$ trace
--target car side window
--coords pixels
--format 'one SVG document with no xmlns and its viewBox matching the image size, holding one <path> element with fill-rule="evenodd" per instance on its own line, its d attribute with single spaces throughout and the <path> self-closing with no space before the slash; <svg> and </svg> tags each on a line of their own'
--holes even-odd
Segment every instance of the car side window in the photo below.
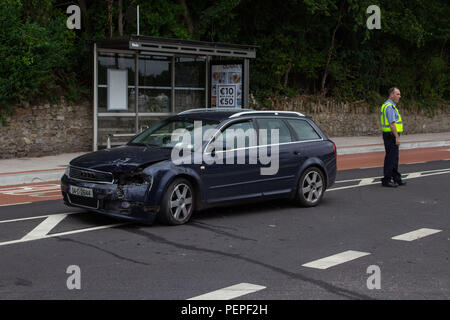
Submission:
<svg viewBox="0 0 450 320">
<path fill-rule="evenodd" d="M 292 127 L 296 134 L 298 139 L 298 141 L 303 141 L 321 139 L 319 135 L 314 129 L 307 121 L 303 120 L 299 120 L 289 119 L 287 121 L 291 127 Z"/>
<path fill-rule="evenodd" d="M 253 124 L 251 120 L 248 121 L 240 122 L 232 124 L 225 129 L 222 133 L 223 145 L 223 149 L 234 149 L 238 148 L 256 146 L 256 132 L 254 128 Z"/>
<path fill-rule="evenodd" d="M 283 143 L 292 142 L 291 134 L 289 129 L 286 125 L 281 119 L 268 118 L 266 119 L 257 119 L 259 130 L 260 136 L 259 145 L 265 144 L 261 140 L 261 134 L 265 134 L 260 130 L 266 130 L 267 140 L 267 144 L 271 144 L 277 141 L 273 139 L 271 130 L 278 130 L 278 142 Z"/>
</svg>

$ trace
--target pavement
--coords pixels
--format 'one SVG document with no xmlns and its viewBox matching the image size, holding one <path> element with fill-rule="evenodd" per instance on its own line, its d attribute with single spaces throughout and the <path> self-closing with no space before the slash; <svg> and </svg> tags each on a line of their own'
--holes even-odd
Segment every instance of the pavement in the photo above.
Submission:
<svg viewBox="0 0 450 320">
<path fill-rule="evenodd" d="M 77 153 L 68 153 L 50 156 L 26 158 L 4 159 L 0 160 L 0 186 L 21 185 L 21 184 L 38 183 L 59 180 L 64 173 L 65 169 L 71 160 L 76 157 L 84 154 L 87 152 L 79 152 Z M 330 138 L 337 145 L 338 163 L 338 170 L 344 170 L 354 168 L 354 161 L 365 161 L 368 165 L 375 166 L 379 165 L 384 153 L 384 147 L 381 135 L 379 136 L 345 137 L 334 137 Z M 439 159 L 446 158 L 447 151 L 450 160 L 450 132 L 444 132 L 440 133 L 416 134 L 405 135 L 401 137 L 401 141 L 400 150 L 405 150 L 414 155 L 415 159 L 423 160 L 424 155 L 428 149 L 429 156 L 425 157 L 430 161 L 437 160 L 432 158 L 433 155 L 439 155 Z"/>
</svg>

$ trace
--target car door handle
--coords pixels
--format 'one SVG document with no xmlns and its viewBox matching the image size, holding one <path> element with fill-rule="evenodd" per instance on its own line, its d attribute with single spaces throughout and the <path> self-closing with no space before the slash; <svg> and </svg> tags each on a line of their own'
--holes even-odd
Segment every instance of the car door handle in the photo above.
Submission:
<svg viewBox="0 0 450 320">
<path fill-rule="evenodd" d="M 300 151 L 294 151 L 294 153 L 293 151 L 294 155 L 300 155 Z"/>
</svg>

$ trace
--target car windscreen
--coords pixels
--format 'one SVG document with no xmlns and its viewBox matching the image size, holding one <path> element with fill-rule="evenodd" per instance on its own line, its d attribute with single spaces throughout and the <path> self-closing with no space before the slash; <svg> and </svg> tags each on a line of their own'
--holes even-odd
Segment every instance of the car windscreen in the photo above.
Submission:
<svg viewBox="0 0 450 320">
<path fill-rule="evenodd" d="M 165 147 L 172 148 L 174 146 L 193 149 L 194 145 L 194 136 L 197 140 L 201 136 L 202 141 L 206 140 L 206 136 L 210 136 L 210 132 L 218 126 L 219 121 L 211 120 L 197 120 L 186 118 L 178 118 L 174 119 L 166 119 L 154 125 L 129 142 L 130 145 L 139 145 Z"/>
</svg>

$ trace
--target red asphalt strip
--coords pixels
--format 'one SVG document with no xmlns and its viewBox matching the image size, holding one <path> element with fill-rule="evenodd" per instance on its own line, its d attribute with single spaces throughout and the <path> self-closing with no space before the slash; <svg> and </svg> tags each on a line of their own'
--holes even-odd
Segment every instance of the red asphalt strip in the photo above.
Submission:
<svg viewBox="0 0 450 320">
<path fill-rule="evenodd" d="M 399 157 L 399 164 L 407 164 L 419 162 L 426 162 L 442 160 L 450 160 L 450 146 L 445 146 L 442 147 L 410 149 L 400 150 Z M 374 152 L 370 153 L 353 154 L 343 155 L 337 155 L 337 164 L 338 170 L 346 170 L 362 168 L 379 167 L 383 167 L 385 152 Z"/>
</svg>

